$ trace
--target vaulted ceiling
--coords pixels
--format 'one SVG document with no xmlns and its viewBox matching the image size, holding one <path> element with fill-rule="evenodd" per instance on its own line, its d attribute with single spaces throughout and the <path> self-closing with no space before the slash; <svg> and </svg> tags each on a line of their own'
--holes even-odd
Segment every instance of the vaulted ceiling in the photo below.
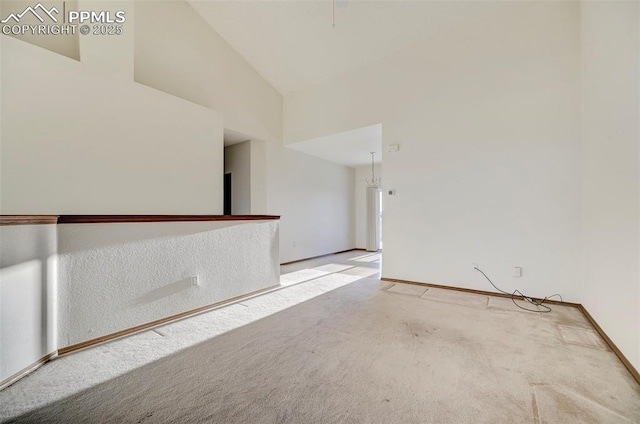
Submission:
<svg viewBox="0 0 640 424">
<path fill-rule="evenodd" d="M 370 1 L 338 0 L 334 28 L 333 23 L 333 0 L 242 1 L 190 0 L 192 6 L 213 29 L 217 32 L 264 77 L 267 81 L 283 95 L 376 61 L 425 40 L 436 32 L 447 31 L 471 21 L 483 18 L 499 9 L 506 2 L 468 1 Z"/>
<path fill-rule="evenodd" d="M 344 132 L 291 144 L 288 144 L 287 147 L 346 166 L 353 167 L 363 166 L 371 164 L 371 158 L 370 153 L 375 152 L 375 162 L 380 163 L 382 159 L 382 126 L 379 124 Z"/>
</svg>

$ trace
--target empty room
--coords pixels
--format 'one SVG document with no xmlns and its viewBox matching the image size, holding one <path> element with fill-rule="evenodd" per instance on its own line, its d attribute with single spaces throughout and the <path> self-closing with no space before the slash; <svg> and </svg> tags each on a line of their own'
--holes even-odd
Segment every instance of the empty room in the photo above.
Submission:
<svg viewBox="0 0 640 424">
<path fill-rule="evenodd" d="M 345 0 L 0 0 L 0 423 L 444 423 L 640 423 L 640 1 Z"/>
</svg>

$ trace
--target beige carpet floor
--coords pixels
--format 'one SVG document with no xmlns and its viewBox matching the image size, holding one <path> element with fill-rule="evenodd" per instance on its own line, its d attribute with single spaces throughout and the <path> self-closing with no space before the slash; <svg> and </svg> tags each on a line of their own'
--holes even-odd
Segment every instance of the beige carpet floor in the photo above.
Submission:
<svg viewBox="0 0 640 424">
<path fill-rule="evenodd" d="M 40 371 L 0 393 L 0 409 L 12 410 L 2 416 L 7 422 L 86 423 L 128 422 L 133 423 L 552 423 L 640 423 L 640 387 L 580 313 L 571 307 L 555 307 L 550 314 L 535 314 L 516 309 L 511 300 L 401 284 L 392 285 L 370 277 L 375 263 L 352 256 L 327 259 L 324 265 L 309 267 L 298 265 L 282 290 L 239 304 L 227 311 L 226 321 L 251 309 L 288 301 L 294 305 L 225 332 L 212 329 L 214 335 L 174 353 L 82 389 L 48 404 L 29 403 L 30 389 L 37 391 Z M 179 334 L 177 324 L 156 330 L 164 342 Z M 56 390 L 55 379 L 64 376 L 51 374 L 49 390 Z M 294 301 L 300 293 L 307 293 L 305 302 Z M 69 362 L 83 353 L 60 359 Z M 203 321 L 214 328 L 217 321 Z"/>
</svg>

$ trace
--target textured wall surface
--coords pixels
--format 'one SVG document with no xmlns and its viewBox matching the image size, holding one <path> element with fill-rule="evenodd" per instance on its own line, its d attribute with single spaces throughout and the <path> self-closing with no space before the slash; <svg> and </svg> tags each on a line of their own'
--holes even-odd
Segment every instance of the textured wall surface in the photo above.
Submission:
<svg viewBox="0 0 640 424">
<path fill-rule="evenodd" d="M 278 284 L 279 274 L 278 221 L 225 222 L 124 223 L 120 224 L 79 224 L 59 225 L 59 347 L 68 346 L 135 326 Z M 198 276 L 199 285 L 193 285 L 193 276 Z"/>
<path fill-rule="evenodd" d="M 0 226 L 0 382 L 52 352 L 56 350 L 56 306 L 55 302 L 56 284 L 56 230 L 55 225 Z"/>
</svg>

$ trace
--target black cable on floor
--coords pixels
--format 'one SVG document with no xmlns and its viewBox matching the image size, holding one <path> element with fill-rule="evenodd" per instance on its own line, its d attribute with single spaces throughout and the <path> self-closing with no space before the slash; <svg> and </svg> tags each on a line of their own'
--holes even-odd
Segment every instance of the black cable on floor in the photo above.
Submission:
<svg viewBox="0 0 640 424">
<path fill-rule="evenodd" d="M 550 307 L 544 304 L 547 300 L 553 297 L 559 297 L 561 302 L 563 300 L 561 294 L 555 294 L 548 296 L 543 299 L 539 300 L 529 297 L 525 295 L 517 289 L 512 293 L 507 292 L 501 289 L 494 284 L 491 280 L 482 270 L 475 266 L 474 269 L 480 272 L 495 289 L 504 294 L 512 296 L 510 297 L 515 306 L 521 309 L 532 312 L 545 313 L 551 312 L 552 310 Z M 532 309 L 520 306 L 515 300 L 516 295 L 520 296 L 524 300 L 529 303 L 539 308 L 541 307 L 545 309 Z"/>
</svg>

